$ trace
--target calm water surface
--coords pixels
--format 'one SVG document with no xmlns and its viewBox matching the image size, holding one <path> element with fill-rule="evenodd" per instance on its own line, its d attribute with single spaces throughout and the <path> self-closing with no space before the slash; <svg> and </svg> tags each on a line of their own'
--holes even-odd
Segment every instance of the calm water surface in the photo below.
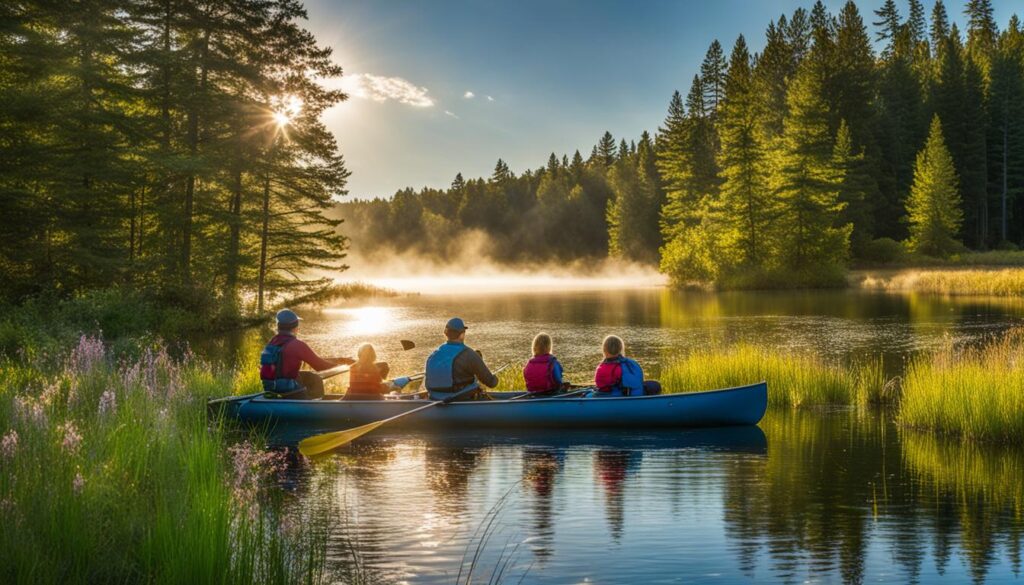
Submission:
<svg viewBox="0 0 1024 585">
<path fill-rule="evenodd" d="M 1024 452 L 1006 448 L 980 448 L 896 428 L 889 413 L 834 409 L 805 411 L 771 410 L 758 428 L 671 432 L 371 436 L 325 461 L 293 470 L 283 486 L 303 506 L 332 508 L 342 523 L 330 557 L 339 565 L 351 562 L 353 548 L 368 579 L 413 584 L 480 583 L 985 582 L 1021 582 L 1021 542 L 1024 537 Z M 585 381 L 599 358 L 599 341 L 609 332 L 624 336 L 628 349 L 654 373 L 676 351 L 741 342 L 766 344 L 793 352 L 816 352 L 841 361 L 881 353 L 895 375 L 907 357 L 949 341 L 973 343 L 1024 322 L 1024 303 L 1019 301 L 901 296 L 855 292 L 695 294 L 652 289 L 631 291 L 400 297 L 326 309 L 306 316 L 302 335 L 324 354 L 347 354 L 360 341 L 373 341 L 399 374 L 419 371 L 447 316 L 460 315 L 470 324 L 470 341 L 494 365 L 527 357 L 530 338 L 541 329 L 550 332 L 571 377 Z M 227 359 L 251 359 L 260 342 L 253 336 L 217 343 Z M 398 351 L 397 339 L 413 339 L 421 346 L 409 352 Z"/>
</svg>

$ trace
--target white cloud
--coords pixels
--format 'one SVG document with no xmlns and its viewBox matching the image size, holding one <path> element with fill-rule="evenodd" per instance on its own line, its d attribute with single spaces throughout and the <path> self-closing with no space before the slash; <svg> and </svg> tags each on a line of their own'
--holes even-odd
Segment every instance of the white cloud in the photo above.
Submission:
<svg viewBox="0 0 1024 585">
<path fill-rule="evenodd" d="M 444 110 L 446 111 L 444 112 L 446 115 L 454 118 L 457 119 L 460 117 L 456 115 L 456 114 L 448 110 Z"/>
<path fill-rule="evenodd" d="M 496 101 L 495 100 L 492 96 L 488 95 L 487 94 L 486 99 L 490 102 Z"/>
<path fill-rule="evenodd" d="M 420 108 L 431 107 L 435 105 L 434 99 L 429 96 L 427 88 L 418 86 L 403 78 L 382 76 L 365 73 L 345 75 L 341 80 L 341 88 L 353 97 L 371 100 L 377 102 L 384 102 L 390 100 Z"/>
<path fill-rule="evenodd" d="M 467 90 L 464 94 L 463 98 L 468 99 L 472 99 L 476 96 L 475 95 L 472 91 Z"/>
</svg>

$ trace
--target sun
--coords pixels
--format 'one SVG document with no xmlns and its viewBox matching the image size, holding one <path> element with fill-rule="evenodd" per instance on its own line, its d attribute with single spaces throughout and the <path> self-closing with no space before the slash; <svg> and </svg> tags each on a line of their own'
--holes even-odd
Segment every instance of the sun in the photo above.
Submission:
<svg viewBox="0 0 1024 585">
<path fill-rule="evenodd" d="M 298 97 L 293 95 L 286 95 L 274 100 L 272 116 L 275 124 L 279 129 L 292 124 L 301 112 L 303 104 L 302 100 Z"/>
</svg>

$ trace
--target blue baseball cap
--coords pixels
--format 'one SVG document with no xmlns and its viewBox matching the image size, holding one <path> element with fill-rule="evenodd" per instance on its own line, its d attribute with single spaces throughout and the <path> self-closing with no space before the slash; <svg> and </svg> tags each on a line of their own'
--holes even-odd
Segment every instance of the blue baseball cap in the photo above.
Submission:
<svg viewBox="0 0 1024 585">
<path fill-rule="evenodd" d="M 468 327 L 461 318 L 455 317 L 449 320 L 446 325 L 446 329 L 454 331 L 465 331 Z"/>
<path fill-rule="evenodd" d="M 289 309 L 283 309 L 276 313 L 276 320 L 278 325 L 288 325 L 298 323 L 301 319 L 295 312 Z"/>
</svg>

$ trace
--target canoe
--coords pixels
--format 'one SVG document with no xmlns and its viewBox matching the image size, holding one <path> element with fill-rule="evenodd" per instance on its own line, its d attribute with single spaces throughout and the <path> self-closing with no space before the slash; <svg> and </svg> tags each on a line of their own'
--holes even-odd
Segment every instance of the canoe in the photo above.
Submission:
<svg viewBox="0 0 1024 585">
<path fill-rule="evenodd" d="M 392 429 L 547 429 L 676 428 L 756 425 L 767 409 L 767 384 L 761 382 L 752 385 L 718 390 L 637 397 L 588 398 L 582 397 L 509 400 L 524 392 L 490 392 L 494 400 L 453 403 L 432 408 L 388 425 Z M 272 428 L 284 426 L 300 429 L 309 435 L 355 427 L 402 413 L 429 403 L 426 399 L 411 399 L 364 401 L 343 401 L 335 399 L 315 400 L 270 399 L 256 394 L 221 402 L 219 406 L 227 415 L 245 423 Z"/>
</svg>

